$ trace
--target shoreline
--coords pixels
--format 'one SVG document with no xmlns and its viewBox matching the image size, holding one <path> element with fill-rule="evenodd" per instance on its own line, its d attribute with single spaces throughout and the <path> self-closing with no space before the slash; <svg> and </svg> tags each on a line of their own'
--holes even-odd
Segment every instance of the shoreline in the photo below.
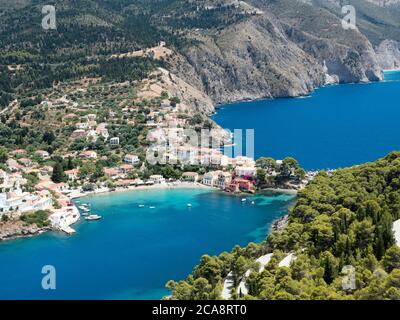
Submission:
<svg viewBox="0 0 400 320">
<path fill-rule="evenodd" d="M 117 188 L 114 190 L 106 189 L 102 189 L 98 192 L 94 191 L 88 192 L 79 192 L 75 194 L 67 196 L 71 201 L 87 197 L 92 196 L 103 194 L 110 194 L 126 192 L 140 191 L 165 190 L 188 189 L 203 189 L 216 190 L 215 188 L 203 185 L 199 183 L 181 182 L 183 183 L 171 183 L 159 184 L 144 186 L 132 186 L 125 188 Z"/>
<path fill-rule="evenodd" d="M 260 192 L 267 191 L 274 192 L 290 194 L 297 195 L 299 191 L 300 190 L 291 189 L 275 188 L 267 188 L 257 191 Z"/>
<path fill-rule="evenodd" d="M 67 196 L 74 208 L 79 212 L 79 203 L 74 202 L 73 200 L 78 200 L 87 197 L 105 194 L 110 195 L 114 193 L 118 193 L 140 191 L 168 190 L 191 189 L 202 189 L 211 191 L 224 193 L 224 194 L 233 196 L 242 197 L 249 194 L 245 193 L 232 194 L 234 193 L 225 193 L 220 189 L 204 185 L 200 183 L 184 182 L 173 183 L 168 183 L 145 186 L 139 186 L 135 187 L 133 186 L 126 188 L 118 188 L 112 191 L 108 189 L 100 189 L 99 191 L 85 192 L 78 192 Z M 31 238 L 51 231 L 58 232 L 62 231 L 48 227 L 36 229 L 34 233 L 28 233 L 24 234 L 18 233 L 0 239 L 0 243 L 24 238 Z M 264 192 L 275 192 L 296 195 L 299 191 L 290 189 L 268 188 L 257 191 L 255 194 L 261 194 Z M 81 221 L 81 215 L 78 220 L 70 225 L 75 225 Z M 283 217 L 274 222 L 274 224 L 279 221 Z"/>
<path fill-rule="evenodd" d="M 391 69 L 381 70 L 384 72 L 400 72 L 400 68 L 396 69 Z"/>
<path fill-rule="evenodd" d="M 382 82 L 385 82 L 385 78 L 381 80 L 375 81 L 370 80 L 365 82 L 360 81 L 358 82 L 334 83 L 326 83 L 320 86 L 315 87 L 306 94 L 301 94 L 293 96 L 270 96 L 262 97 L 251 99 L 252 98 L 234 100 L 232 101 L 221 102 L 215 103 L 214 108 L 214 112 L 207 116 L 211 118 L 217 115 L 219 109 L 242 103 L 250 103 L 254 102 L 267 101 L 283 99 L 294 99 L 311 97 L 317 91 L 326 87 L 338 85 L 357 84 L 370 84 Z M 382 69 L 382 73 L 389 72 L 400 72 L 400 68 L 396 69 Z"/>
</svg>

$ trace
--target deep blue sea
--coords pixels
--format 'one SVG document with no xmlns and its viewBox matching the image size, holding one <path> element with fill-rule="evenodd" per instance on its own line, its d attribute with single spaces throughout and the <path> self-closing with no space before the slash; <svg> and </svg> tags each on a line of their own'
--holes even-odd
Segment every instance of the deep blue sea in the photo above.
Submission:
<svg viewBox="0 0 400 320">
<path fill-rule="evenodd" d="M 240 198 L 214 191 L 181 189 L 177 190 L 139 191 L 95 196 L 81 200 L 92 204 L 94 212 L 103 216 L 103 220 L 95 222 L 82 222 L 74 227 L 78 234 L 71 236 L 55 233 L 48 233 L 34 238 L 0 242 L 0 299 L 159 299 L 168 294 L 164 286 L 169 279 L 182 280 L 190 273 L 203 254 L 215 255 L 230 250 L 237 244 L 244 246 L 252 241 L 263 241 L 270 227 L 271 222 L 285 214 L 295 200 L 294 195 L 282 194 L 267 194 L 248 197 L 249 201 L 242 203 Z M 374 160 L 393 150 L 400 150 L 400 73 L 386 73 L 386 82 L 379 83 L 331 86 L 319 89 L 309 97 L 296 99 L 281 99 L 234 104 L 222 107 L 214 119 L 226 128 L 255 128 L 256 156 L 271 156 L 278 159 L 293 155 L 305 168 L 337 168 Z M 56 290 L 46 291 L 41 288 L 41 270 L 44 265 L 53 265 L 56 269 Z M 140 203 L 146 207 L 139 208 Z"/>
<path fill-rule="evenodd" d="M 200 189 L 180 189 L 178 190 L 139 191 L 93 196 L 80 201 L 92 203 L 93 212 L 102 215 L 105 219 L 95 222 L 82 222 L 76 226 L 77 234 L 70 236 L 54 233 L 48 233 L 34 238 L 14 240 L 0 243 L 0 299 L 160 299 L 169 293 L 164 286 L 169 279 L 182 280 L 188 276 L 203 254 L 217 255 L 224 251 L 230 251 L 237 244 L 244 246 L 252 241 L 259 242 L 264 240 L 272 222 L 286 213 L 289 206 L 293 204 L 295 196 L 286 194 L 268 194 L 248 197 L 248 202 L 242 203 L 241 198 L 219 192 Z M 56 290 L 46 291 L 41 288 L 42 275 L 41 270 L 44 265 L 53 265 L 56 270 Z M 146 208 L 138 208 L 141 203 Z"/>
<path fill-rule="evenodd" d="M 254 151 L 256 157 L 267 156 L 277 159 L 282 159 L 288 156 L 296 158 L 305 169 L 330 169 L 350 166 L 376 160 L 395 150 L 400 150 L 400 72 L 385 72 L 386 81 L 377 83 L 337 85 L 322 88 L 317 90 L 308 97 L 289 99 L 278 99 L 239 103 L 222 106 L 213 118 L 218 124 L 227 129 L 254 129 L 255 143 Z"/>
</svg>

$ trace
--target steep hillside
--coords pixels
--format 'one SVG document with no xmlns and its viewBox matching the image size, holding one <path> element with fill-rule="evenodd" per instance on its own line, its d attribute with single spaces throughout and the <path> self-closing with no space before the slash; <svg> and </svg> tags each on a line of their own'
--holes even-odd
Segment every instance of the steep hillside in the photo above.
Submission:
<svg viewBox="0 0 400 320">
<path fill-rule="evenodd" d="M 325 9 L 301 1 L 291 0 L 274 1 L 262 0 L 255 0 L 246 2 L 258 10 L 253 15 L 223 29 L 207 28 L 191 30 L 190 36 L 199 42 L 182 52 L 184 57 L 174 64 L 176 72 L 196 83 L 217 102 L 267 97 L 294 96 L 306 94 L 326 81 L 325 73 L 333 75 L 341 82 L 377 81 L 383 78 L 371 43 L 360 31 L 344 30 L 341 26 L 341 18 Z M 185 61 L 187 66 L 182 67 Z M 197 7 L 201 7 L 200 1 Z"/>
<path fill-rule="evenodd" d="M 209 0 L 72 0 L 56 2 L 57 30 L 42 30 L 41 25 L 41 7 L 51 3 L 40 0 L 20 0 L 0 6 L 2 18 L 0 25 L 0 93 L 0 106 L 6 106 L 12 99 L 22 95 L 35 94 L 35 90 L 50 87 L 54 82 L 75 80 L 85 76 L 96 77 L 105 77 L 109 80 L 121 81 L 142 79 L 149 71 L 160 66 L 168 68 L 185 81 L 194 85 L 218 103 L 222 102 L 254 98 L 304 95 L 326 82 L 328 78 L 343 82 L 374 81 L 383 78 L 372 46 L 367 37 L 376 45 L 386 39 L 400 40 L 397 14 L 363 0 L 354 0 L 360 9 L 361 17 L 360 31 L 346 31 L 342 29 L 336 1 L 315 0 L 311 6 L 310 1 L 288 0 L 250 0 L 246 1 L 226 0 L 213 1 Z M 154 61 L 149 57 L 130 57 L 112 62 L 114 68 L 106 68 L 112 55 L 128 53 L 153 46 L 163 40 L 174 53 L 170 58 Z M 370 17 L 366 12 L 373 9 Z"/>
<path fill-rule="evenodd" d="M 203 256 L 199 264 L 185 282 L 168 282 L 168 287 L 172 289 L 172 299 L 220 299 L 225 278 L 233 279 L 232 294 L 227 290 L 232 299 L 288 300 L 340 300 L 356 299 L 365 300 L 400 299 L 399 279 L 400 275 L 400 249 L 396 244 L 392 230 L 394 221 L 400 219 L 400 199 L 398 174 L 400 169 L 400 153 L 392 153 L 383 159 L 352 168 L 339 170 L 332 175 L 322 172 L 300 193 L 296 204 L 289 214 L 289 222 L 287 227 L 273 232 L 264 243 L 259 245 L 252 243 L 245 248 L 235 247 L 231 253 L 224 252 L 218 257 Z"/>
<path fill-rule="evenodd" d="M 323 7 L 339 17 L 342 17 L 341 8 L 343 5 L 350 4 L 354 6 L 356 10 L 356 22 L 357 26 L 362 33 L 365 34 L 374 46 L 378 46 L 384 40 L 388 39 L 400 41 L 400 11 L 387 6 L 379 6 L 367 0 L 314 0 L 314 4 Z M 377 0 L 373 2 L 381 2 Z M 400 4 L 397 0 L 396 3 Z"/>
<path fill-rule="evenodd" d="M 215 32 L 211 36 L 205 32 L 198 32 L 195 36 L 200 42 L 182 53 L 183 57 L 176 63 L 171 63 L 174 70 L 183 77 L 191 76 L 194 83 L 198 83 L 204 91 L 212 97 L 215 102 L 221 102 L 268 97 L 297 96 L 307 94 L 317 86 L 323 85 L 325 79 L 322 64 L 317 63 L 311 56 L 302 50 L 287 38 L 281 26 L 275 18 L 266 13 L 262 15 L 257 15 L 239 23 Z M 187 73 L 182 67 L 182 60 L 185 65 L 191 72 Z"/>
</svg>

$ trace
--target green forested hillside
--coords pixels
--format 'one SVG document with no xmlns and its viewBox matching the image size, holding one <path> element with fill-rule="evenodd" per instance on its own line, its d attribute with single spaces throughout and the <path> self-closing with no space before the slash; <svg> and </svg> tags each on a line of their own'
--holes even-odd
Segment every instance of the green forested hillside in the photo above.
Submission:
<svg viewBox="0 0 400 320">
<path fill-rule="evenodd" d="M 273 252 L 272 260 L 262 273 L 253 272 L 246 282 L 250 293 L 244 298 L 269 299 L 400 299 L 400 250 L 395 244 L 392 228 L 394 220 L 400 219 L 400 153 L 396 152 L 376 162 L 337 171 L 331 176 L 323 172 L 299 194 L 297 203 L 290 213 L 289 226 L 282 231 L 274 231 L 262 245 L 251 244 L 245 249 L 235 248 L 232 253 L 224 253 L 218 257 L 204 256 L 190 277 L 185 281 L 167 284 L 173 291 L 173 298 L 178 299 L 216 298 L 220 295 L 223 279 L 233 270 L 236 285 L 247 269 L 253 266 L 255 259 L 266 253 Z M 356 290 L 344 290 L 342 268 L 349 265 L 355 268 Z M 278 263 L 291 252 L 298 257 L 289 267 L 278 267 Z"/>
<path fill-rule="evenodd" d="M 146 62 L 139 61 L 113 61 L 116 70 L 109 72 L 103 67 L 108 64 L 110 54 L 128 52 L 153 46 L 162 41 L 167 42 L 169 47 L 181 50 L 194 41 L 187 37 L 187 32 L 194 28 L 222 28 L 245 17 L 232 7 L 218 6 L 206 10 L 202 7 L 198 9 L 199 1 L 177 0 L 154 0 L 150 1 L 118 0 L 65 0 L 61 2 L 34 0 L 4 4 L 0 9 L 1 20 L 0 25 L 0 90 L 0 107 L 8 104 L 12 97 L 22 91 L 50 87 L 54 81 L 65 81 L 85 76 L 104 76 L 105 71 L 108 79 L 122 80 L 124 70 L 133 70 L 139 75 L 147 70 Z M 56 30 L 45 30 L 40 26 L 44 16 L 41 12 L 43 5 L 52 5 L 56 6 Z M 10 72 L 7 67 L 11 65 L 22 65 L 18 72 Z"/>
</svg>

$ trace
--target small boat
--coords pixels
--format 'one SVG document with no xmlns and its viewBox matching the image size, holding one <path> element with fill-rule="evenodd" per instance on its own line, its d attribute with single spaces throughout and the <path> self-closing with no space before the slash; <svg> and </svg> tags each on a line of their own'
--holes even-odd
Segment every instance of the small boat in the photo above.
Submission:
<svg viewBox="0 0 400 320">
<path fill-rule="evenodd" d="M 187 207 L 192 207 L 192 204 L 187 204 Z"/>
<path fill-rule="evenodd" d="M 157 207 L 153 206 L 148 207 L 151 209 L 155 209 Z"/>
<path fill-rule="evenodd" d="M 85 220 L 90 221 L 94 221 L 102 219 L 102 217 L 98 215 L 94 214 L 92 215 L 90 215 L 85 218 Z"/>
<path fill-rule="evenodd" d="M 253 201 L 250 203 L 253 205 L 255 205 L 255 202 Z"/>
<path fill-rule="evenodd" d="M 245 198 L 244 198 L 240 201 L 245 202 L 248 200 Z"/>
<path fill-rule="evenodd" d="M 88 210 L 90 209 L 86 206 L 82 206 L 84 205 L 77 207 L 81 210 Z"/>
<path fill-rule="evenodd" d="M 141 208 L 144 208 L 146 206 L 142 204 L 137 207 Z"/>
</svg>

